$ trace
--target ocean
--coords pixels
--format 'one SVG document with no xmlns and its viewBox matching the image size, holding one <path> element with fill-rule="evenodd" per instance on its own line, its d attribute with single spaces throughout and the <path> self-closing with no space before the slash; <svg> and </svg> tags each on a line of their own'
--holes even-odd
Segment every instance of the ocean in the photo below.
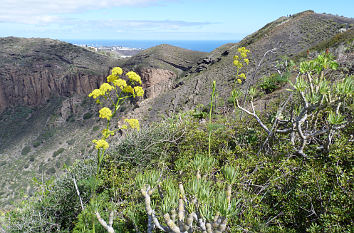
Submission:
<svg viewBox="0 0 354 233">
<path fill-rule="evenodd" d="M 97 47 L 104 46 L 119 46 L 131 48 L 135 48 L 146 49 L 157 45 L 164 44 L 168 44 L 187 49 L 192 50 L 204 52 L 210 52 L 220 46 L 227 43 L 235 43 L 239 41 L 223 40 L 87 40 L 73 40 L 69 39 L 64 41 L 74 44 L 81 45 L 85 45 Z"/>
</svg>

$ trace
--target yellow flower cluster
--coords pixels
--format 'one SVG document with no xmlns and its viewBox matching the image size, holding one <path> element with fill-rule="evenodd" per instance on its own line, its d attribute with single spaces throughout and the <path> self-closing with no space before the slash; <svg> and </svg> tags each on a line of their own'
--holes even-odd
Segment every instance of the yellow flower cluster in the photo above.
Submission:
<svg viewBox="0 0 354 233">
<path fill-rule="evenodd" d="M 87 96 L 92 97 L 95 99 L 99 97 L 99 95 L 100 97 L 102 93 L 100 89 L 95 89 Z"/>
<path fill-rule="evenodd" d="M 143 96 L 144 95 L 144 91 L 142 87 L 140 86 L 135 86 L 134 89 L 135 95 L 138 96 Z"/>
<path fill-rule="evenodd" d="M 247 57 L 247 53 L 251 51 L 247 49 L 244 47 L 240 47 L 242 48 L 238 48 L 238 52 L 239 52 L 242 58 L 246 58 Z"/>
<path fill-rule="evenodd" d="M 242 83 L 246 78 L 246 77 L 245 73 L 240 73 L 241 69 L 246 66 L 249 65 L 249 60 L 247 57 L 247 53 L 248 53 L 251 51 L 243 47 L 239 48 L 238 49 L 239 56 L 237 55 L 234 56 L 234 59 L 233 64 L 237 67 L 236 78 L 237 83 L 242 84 Z"/>
<path fill-rule="evenodd" d="M 129 86 L 124 87 L 122 91 L 126 93 L 130 93 L 134 95 L 134 90 L 131 86 L 127 85 Z"/>
<path fill-rule="evenodd" d="M 246 75 L 244 73 L 240 73 L 242 74 L 237 75 L 237 82 L 240 84 L 242 84 L 242 80 L 245 80 L 246 79 Z"/>
<path fill-rule="evenodd" d="M 130 127 L 134 129 L 135 127 L 139 132 L 140 128 L 140 125 L 138 120 L 136 119 L 125 119 L 125 123 L 126 122 L 128 123 Z"/>
<path fill-rule="evenodd" d="M 144 95 L 144 91 L 142 87 L 140 86 L 135 86 L 137 83 L 137 85 L 141 85 L 142 84 L 141 77 L 136 73 L 132 71 L 131 71 L 126 74 L 131 82 L 132 86 L 128 85 L 126 80 L 123 79 L 119 77 L 119 76 L 123 74 L 123 70 L 119 67 L 114 67 L 112 70 L 111 74 L 107 77 L 107 83 L 103 83 L 100 87 L 99 89 L 96 89 L 92 91 L 89 95 L 89 97 L 93 97 L 95 99 L 100 97 L 101 96 L 106 96 L 107 93 L 111 91 L 116 89 L 116 87 L 120 88 L 122 92 L 131 94 L 133 97 L 138 96 L 142 96 Z M 95 102 L 100 103 L 99 99 L 98 98 Z"/>
<path fill-rule="evenodd" d="M 233 63 L 238 69 L 241 69 L 243 66 L 242 62 L 241 62 L 238 60 L 234 60 Z"/>
<path fill-rule="evenodd" d="M 112 74 L 108 76 L 107 77 L 107 82 L 111 82 L 112 83 L 119 78 L 118 77 L 118 76 Z"/>
<path fill-rule="evenodd" d="M 246 75 L 243 73 L 239 74 L 238 77 L 242 79 L 246 79 Z"/>
<path fill-rule="evenodd" d="M 99 111 L 99 117 L 103 119 L 107 119 L 107 123 L 106 128 L 102 130 L 102 134 L 101 139 L 91 141 L 94 143 L 97 150 L 97 164 L 98 168 L 96 176 L 97 177 L 101 163 L 105 155 L 105 151 L 109 148 L 109 143 L 105 140 L 114 134 L 116 130 L 110 130 L 111 119 L 116 112 L 125 100 L 131 97 L 142 96 L 144 95 L 144 90 L 140 85 L 142 84 L 140 76 L 134 72 L 128 72 L 127 75 L 129 82 L 119 77 L 123 74 L 123 70 L 119 67 L 114 67 L 111 72 L 111 74 L 107 76 L 107 83 L 103 83 L 99 88 L 92 91 L 89 95 L 89 97 L 93 97 L 97 103 L 101 104 L 99 97 L 103 96 L 105 100 L 111 104 L 114 111 L 107 107 L 102 107 Z M 136 119 L 125 119 L 126 124 L 120 129 L 127 129 L 128 126 L 139 131 L 140 129 L 139 121 Z"/>
<path fill-rule="evenodd" d="M 111 72 L 111 76 L 110 74 L 107 78 L 107 82 L 111 82 L 112 83 L 118 79 L 119 79 L 119 76 L 123 74 L 123 70 L 119 67 L 114 67 Z"/>
<path fill-rule="evenodd" d="M 104 138 L 108 138 L 110 136 L 114 136 L 114 131 L 112 131 L 108 129 L 103 129 L 102 131 L 102 135 Z"/>
<path fill-rule="evenodd" d="M 114 67 L 111 72 L 113 74 L 111 75 L 118 76 L 123 74 L 123 70 L 119 67 Z"/>
<path fill-rule="evenodd" d="M 107 93 L 106 92 L 110 91 L 114 89 L 114 87 L 107 83 L 103 83 L 100 87 L 99 89 L 95 89 L 87 96 L 92 97 L 95 99 L 101 96 L 103 96 Z"/>
<path fill-rule="evenodd" d="M 107 91 L 112 91 L 110 90 L 114 89 L 114 87 L 107 83 L 103 83 L 100 87 L 101 88 L 99 88 L 103 96 L 104 95 L 105 95 Z"/>
<path fill-rule="evenodd" d="M 99 140 L 93 140 L 92 142 L 96 144 L 95 148 L 98 149 L 103 148 L 105 150 L 109 148 L 109 146 L 108 142 L 104 141 L 106 140 L 101 139 Z"/>
<path fill-rule="evenodd" d="M 141 84 L 142 84 L 141 79 L 141 77 L 139 75 L 132 71 L 131 71 L 126 74 L 128 77 L 130 81 L 135 82 Z"/>
<path fill-rule="evenodd" d="M 99 117 L 103 119 L 106 118 L 108 120 L 110 120 L 112 116 L 112 112 L 109 108 L 105 107 L 103 107 L 99 112 Z"/>
<path fill-rule="evenodd" d="M 127 84 L 125 80 L 121 79 L 116 79 L 118 80 L 114 80 L 113 83 L 116 87 L 117 85 L 122 91 L 126 86 L 127 88 Z"/>
</svg>

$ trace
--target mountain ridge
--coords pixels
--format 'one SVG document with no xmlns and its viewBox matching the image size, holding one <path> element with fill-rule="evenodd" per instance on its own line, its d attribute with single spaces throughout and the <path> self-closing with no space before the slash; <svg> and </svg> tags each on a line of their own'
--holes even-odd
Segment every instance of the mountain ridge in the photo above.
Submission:
<svg viewBox="0 0 354 233">
<path fill-rule="evenodd" d="M 232 63 L 238 48 L 244 46 L 251 49 L 249 77 L 242 85 L 243 89 L 256 84 L 264 75 L 269 75 L 276 71 L 274 67 L 276 63 L 282 56 L 287 55 L 294 59 L 306 58 L 307 52 L 315 54 L 328 48 L 333 53 L 342 59 L 341 62 L 348 67 L 348 73 L 353 72 L 353 29 L 354 19 L 314 13 L 310 10 L 288 17 L 282 17 L 272 22 L 238 42 L 224 45 L 209 53 L 195 52 L 168 45 L 161 45 L 146 50 L 129 59 L 116 60 L 66 43 L 48 39 L 29 39 L 21 46 L 21 40 L 13 37 L 0 38 L 0 51 L 6 51 L 0 54 L 0 108 L 3 112 L 0 116 L 0 159 L 1 175 L 7 178 L 1 181 L 0 206 L 17 199 L 21 188 L 27 193 L 32 193 L 30 181 L 33 176 L 49 176 L 60 173 L 62 165 L 72 163 L 75 159 L 89 156 L 93 151 L 93 146 L 88 141 L 101 133 L 97 130 L 103 125 L 95 114 L 98 108 L 93 101 L 87 98 L 87 94 L 102 83 L 112 66 L 121 66 L 124 71 L 134 70 L 141 75 L 146 93 L 144 99 L 130 105 L 126 105 L 118 114 L 118 118 L 125 117 L 139 118 L 144 124 L 161 119 L 162 116 L 171 116 L 176 113 L 194 108 L 198 104 L 208 105 L 212 81 L 216 79 L 218 97 L 225 105 L 235 80 L 235 68 Z M 28 129 L 26 135 L 21 135 L 22 129 Z M 256 68 L 264 56 L 261 67 Z M 264 57 L 265 52 L 275 50 Z M 13 41 L 5 44 L 4 40 Z M 274 99 L 279 94 L 272 94 Z"/>
</svg>

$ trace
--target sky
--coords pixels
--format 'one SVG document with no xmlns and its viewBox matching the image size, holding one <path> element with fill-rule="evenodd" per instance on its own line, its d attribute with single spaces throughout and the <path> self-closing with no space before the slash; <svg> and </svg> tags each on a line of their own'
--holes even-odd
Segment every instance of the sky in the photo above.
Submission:
<svg viewBox="0 0 354 233">
<path fill-rule="evenodd" d="M 239 40 L 261 28 L 266 24 L 280 17 L 310 9 L 318 13 L 324 12 L 349 17 L 354 17 L 354 0 L 348 0 L 253 0 L 244 1 L 238 0 L 0 0 L 0 37 L 10 36 L 27 37 L 37 37 L 57 39 L 130 40 Z"/>
</svg>

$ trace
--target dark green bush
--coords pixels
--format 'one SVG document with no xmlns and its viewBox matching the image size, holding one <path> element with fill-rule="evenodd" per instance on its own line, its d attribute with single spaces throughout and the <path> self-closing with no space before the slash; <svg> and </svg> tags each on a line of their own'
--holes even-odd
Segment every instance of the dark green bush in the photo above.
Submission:
<svg viewBox="0 0 354 233">
<path fill-rule="evenodd" d="M 83 115 L 83 119 L 86 120 L 91 118 L 93 114 L 90 112 L 88 112 Z"/>
<path fill-rule="evenodd" d="M 290 75 L 289 73 L 285 73 L 281 75 L 277 73 L 273 74 L 272 75 L 263 77 L 263 78 L 260 84 L 259 85 L 260 88 L 267 94 L 271 93 L 282 86 L 284 84 L 288 82 L 289 75 Z"/>
<path fill-rule="evenodd" d="M 33 147 L 37 148 L 41 143 L 42 142 L 37 140 L 32 143 Z"/>
<path fill-rule="evenodd" d="M 237 217 L 230 221 L 229 232 L 241 232 L 245 231 L 258 232 L 312 232 L 315 228 L 322 232 L 350 232 L 351 221 L 350 212 L 352 204 L 352 186 L 348 179 L 353 176 L 350 166 L 353 155 L 349 151 L 353 150 L 353 146 L 345 136 L 332 148 L 333 153 L 328 156 L 318 154 L 308 151 L 311 157 L 305 160 L 292 154 L 291 145 L 284 141 L 274 142 L 272 154 L 257 153 L 261 143 L 267 136 L 259 130 L 255 121 L 245 117 L 241 123 L 228 118 L 221 118 L 212 124 L 212 154 L 218 160 L 215 171 L 228 162 L 237 168 L 239 176 L 238 182 L 234 188 L 233 198 L 241 200 L 241 210 Z M 118 190 L 118 197 L 126 201 L 124 205 L 116 208 L 124 217 L 125 225 L 120 225 L 115 229 L 123 229 L 127 232 L 133 231 L 135 226 L 142 231 L 146 228 L 146 215 L 142 210 L 139 192 L 135 187 L 133 178 L 142 170 L 149 167 L 157 167 L 161 166 L 164 176 L 178 177 L 183 180 L 188 178 L 191 172 L 187 169 L 183 169 L 196 154 L 205 154 L 208 147 L 208 125 L 186 116 L 180 123 L 172 123 L 177 136 L 174 140 L 162 136 L 167 134 L 165 130 L 162 134 L 149 130 L 127 136 L 111 153 L 105 164 L 102 179 L 102 190 Z M 80 215 L 80 224 L 87 223 L 86 227 L 90 227 L 89 212 L 84 215 Z M 129 208 L 134 210 L 134 218 L 127 218 Z M 109 207 L 102 207 L 101 213 L 107 214 Z M 120 223 L 124 218 L 115 220 Z M 345 148 L 342 144 L 349 144 Z M 162 169 L 166 165 L 168 169 Z"/>
<path fill-rule="evenodd" d="M 21 154 L 22 155 L 26 155 L 31 151 L 31 147 L 30 146 L 26 146 L 22 149 Z"/>
<path fill-rule="evenodd" d="M 48 140 L 53 136 L 55 135 L 56 131 L 54 128 L 47 128 L 49 129 L 45 129 L 35 140 L 32 144 L 35 148 L 42 144 L 44 142 Z"/>
<path fill-rule="evenodd" d="M 72 113 L 66 120 L 68 122 L 75 122 L 75 117 Z"/>
<path fill-rule="evenodd" d="M 50 167 L 52 168 L 47 169 L 46 172 L 48 175 L 53 175 L 56 171 L 54 167 Z"/>
<path fill-rule="evenodd" d="M 93 130 L 94 132 L 99 130 L 101 128 L 99 126 L 95 126 L 92 128 L 92 132 Z"/>
<path fill-rule="evenodd" d="M 55 157 L 62 153 L 65 149 L 63 148 L 59 148 L 57 151 L 53 152 L 53 157 Z"/>
</svg>

